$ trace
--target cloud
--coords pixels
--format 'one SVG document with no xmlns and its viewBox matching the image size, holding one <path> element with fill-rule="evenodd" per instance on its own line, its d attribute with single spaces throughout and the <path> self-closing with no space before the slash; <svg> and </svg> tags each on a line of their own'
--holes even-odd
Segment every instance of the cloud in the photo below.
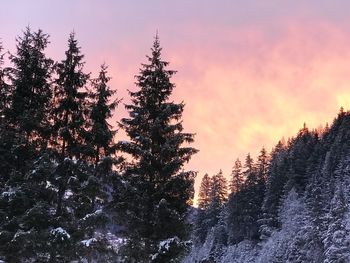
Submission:
<svg viewBox="0 0 350 263">
<path fill-rule="evenodd" d="M 349 109 L 350 97 L 350 57 L 348 29 L 332 23 L 288 20 L 281 23 L 273 35 L 265 27 L 230 28 L 211 31 L 213 37 L 206 43 L 194 43 L 172 46 L 168 52 L 173 67 L 180 71 L 175 80 L 178 87 L 174 94 L 177 100 L 186 100 L 185 118 L 185 129 L 197 132 L 196 145 L 200 152 L 191 163 L 191 167 L 200 171 L 202 176 L 206 171 L 213 175 L 222 167 L 227 176 L 236 156 L 242 159 L 249 152 L 255 156 L 263 145 L 269 150 L 282 138 L 295 135 L 305 121 L 309 127 L 314 128 L 331 121 L 341 106 Z M 205 35 L 206 31 L 196 28 L 194 34 Z M 196 39 L 202 38 L 196 35 Z"/>
</svg>

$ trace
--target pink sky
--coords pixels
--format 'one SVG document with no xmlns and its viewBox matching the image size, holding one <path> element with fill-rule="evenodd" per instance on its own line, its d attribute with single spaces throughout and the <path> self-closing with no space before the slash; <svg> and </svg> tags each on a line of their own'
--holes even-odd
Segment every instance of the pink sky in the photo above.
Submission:
<svg viewBox="0 0 350 263">
<path fill-rule="evenodd" d="M 177 86 L 173 98 L 176 102 L 185 101 L 184 130 L 197 133 L 195 145 L 200 151 L 190 162 L 189 167 L 198 171 L 197 188 L 204 173 L 215 174 L 221 168 L 228 177 L 235 158 L 243 158 L 249 151 L 254 157 L 263 145 L 270 150 L 282 136 L 286 137 L 293 136 L 304 123 L 313 128 L 332 121 L 341 106 L 349 110 L 350 99 L 350 1 L 344 1 L 282 1 L 272 0 L 228 1 L 187 1 L 183 0 L 171 2 L 158 0 L 142 1 L 70 1 L 26 1 L 3 2 L 0 13 L 1 38 L 5 48 L 14 51 L 15 37 L 29 24 L 34 30 L 41 28 L 52 36 L 48 53 L 55 59 L 63 58 L 69 33 L 74 29 L 86 58 L 86 69 L 96 75 L 99 65 L 106 61 L 113 79 L 112 83 L 126 103 L 129 99 L 125 89 L 134 89 L 133 79 L 151 46 L 155 32 L 159 30 L 164 59 L 170 61 L 170 68 L 179 71 L 173 79 Z M 116 120 L 125 115 L 125 111 L 121 106 L 116 113 Z"/>
</svg>

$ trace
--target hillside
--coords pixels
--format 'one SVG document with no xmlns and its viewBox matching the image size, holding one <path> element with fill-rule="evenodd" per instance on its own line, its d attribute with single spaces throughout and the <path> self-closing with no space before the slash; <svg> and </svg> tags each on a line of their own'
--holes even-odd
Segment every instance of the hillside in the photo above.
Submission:
<svg viewBox="0 0 350 263">
<path fill-rule="evenodd" d="M 304 126 L 297 135 L 286 143 L 279 142 L 271 153 L 267 166 L 266 175 L 262 170 L 260 158 L 251 168 L 246 162 L 241 172 L 243 179 L 239 189 L 231 193 L 227 201 L 218 205 L 210 204 L 206 207 L 199 210 L 194 226 L 194 234 L 195 244 L 191 252 L 183 262 L 199 262 L 251 263 L 296 262 L 350 262 L 350 255 L 349 236 L 350 226 L 349 222 L 350 180 L 350 113 L 341 110 L 333 124 L 322 131 L 311 131 Z M 198 240 L 198 233 L 205 233 L 204 239 Z M 231 181 L 235 183 L 235 172 L 234 168 Z M 211 213 L 214 205 L 218 208 L 216 213 Z M 255 181 L 248 182 L 250 177 L 256 177 Z M 207 223 L 215 221 L 214 225 Z"/>
</svg>

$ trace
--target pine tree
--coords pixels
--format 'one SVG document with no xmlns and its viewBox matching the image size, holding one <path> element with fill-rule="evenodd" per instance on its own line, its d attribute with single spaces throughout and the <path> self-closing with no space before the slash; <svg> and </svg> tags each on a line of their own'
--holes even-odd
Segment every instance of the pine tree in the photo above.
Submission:
<svg viewBox="0 0 350 263">
<path fill-rule="evenodd" d="M 265 149 L 266 148 L 262 148 L 258 157 L 257 164 L 256 162 L 256 167 L 258 179 L 257 179 L 259 184 L 264 185 L 266 182 L 268 173 L 269 163 L 270 162 L 269 157 Z"/>
<path fill-rule="evenodd" d="M 298 132 L 297 138 L 292 139 L 290 147 L 289 156 L 290 161 L 291 165 L 288 172 L 288 180 L 286 186 L 286 191 L 288 191 L 294 187 L 297 191 L 301 192 L 304 191 L 309 179 L 307 170 L 310 158 L 315 146 L 318 141 L 318 136 L 313 132 L 309 131 L 309 130 L 304 123 L 304 127 Z"/>
<path fill-rule="evenodd" d="M 78 158 L 85 154 L 84 149 L 85 138 L 87 134 L 88 117 L 89 111 L 88 112 L 86 85 L 90 75 L 83 72 L 84 63 L 83 61 L 84 55 L 82 55 L 77 41 L 75 37 L 75 33 L 71 33 L 68 40 L 68 49 L 66 52 L 66 59 L 57 64 L 57 73 L 58 77 L 56 81 L 55 98 L 55 107 L 53 111 L 54 117 L 54 129 L 56 132 L 55 136 L 61 150 L 60 154 L 62 161 L 65 157 Z"/>
<path fill-rule="evenodd" d="M 108 119 L 112 117 L 112 112 L 117 108 L 119 101 L 117 98 L 110 102 L 111 98 L 117 92 L 111 89 L 108 85 L 110 78 L 107 74 L 107 67 L 104 63 L 101 67 L 98 78 L 93 81 L 94 91 L 92 95 L 93 101 L 91 108 L 91 125 L 92 127 L 90 132 L 91 136 L 91 140 L 89 140 L 89 143 L 94 146 L 93 152 L 93 156 L 96 164 L 100 161 L 101 157 L 108 156 L 116 151 L 116 145 L 113 141 L 116 131 L 112 129 L 112 126 L 108 123 Z"/>
<path fill-rule="evenodd" d="M 27 142 L 36 141 L 36 138 L 46 139 L 41 143 L 45 148 L 50 131 L 50 125 L 48 122 L 48 116 L 52 94 L 50 83 L 53 61 L 45 56 L 44 52 L 49 42 L 49 36 L 41 30 L 33 33 L 29 27 L 24 31 L 23 37 L 17 37 L 17 50 L 16 55 L 11 55 L 10 59 L 14 66 L 11 70 L 11 79 L 13 87 L 13 91 L 11 97 L 11 104 L 6 115 L 12 125 L 25 134 L 24 135 Z"/>
<path fill-rule="evenodd" d="M 86 245 L 81 250 L 91 262 L 98 260 L 108 261 L 109 258 L 115 256 L 107 242 L 108 237 L 105 235 L 105 231 L 100 231 L 96 232 L 96 229 L 103 229 L 110 223 L 113 216 L 109 208 L 112 192 L 112 186 L 119 177 L 113 166 L 120 164 L 120 159 L 115 156 L 116 146 L 114 142 L 116 132 L 108 122 L 119 102 L 118 98 L 111 100 L 116 91 L 112 90 L 108 85 L 110 78 L 107 73 L 107 67 L 104 63 L 101 67 L 98 78 L 94 79 L 92 82 L 94 88 L 90 95 L 92 102 L 90 106 L 90 120 L 91 122 L 86 140 L 87 146 L 91 152 L 92 161 L 94 165 L 93 173 L 90 173 L 86 183 L 81 190 L 81 194 L 89 198 L 90 202 L 87 207 L 96 212 L 88 214 L 88 220 L 84 220 L 84 240 L 81 242 Z"/>
<path fill-rule="evenodd" d="M 237 244 L 245 238 L 245 227 L 243 219 L 244 218 L 246 202 L 244 189 L 243 189 L 230 195 L 229 199 L 225 208 L 226 212 L 226 220 L 228 240 L 228 244 Z"/>
<path fill-rule="evenodd" d="M 237 193 L 242 188 L 243 184 L 242 165 L 239 159 L 237 158 L 235 162 L 234 166 L 232 170 L 230 184 L 230 188 L 231 194 L 233 193 Z"/>
<path fill-rule="evenodd" d="M 27 28 L 23 36 L 17 39 L 17 53 L 9 57 L 14 66 L 7 71 L 1 71 L 1 85 L 5 88 L 1 90 L 1 99 L 3 103 L 1 109 L 1 114 L 5 122 L 1 121 L 0 152 L 4 152 L 1 156 L 1 179 L 0 212 L 2 219 L 0 225 L 1 238 L 0 254 L 5 256 L 7 262 L 19 262 L 32 259 L 43 260 L 40 255 L 47 249 L 47 231 L 51 216 L 49 212 L 50 206 L 54 192 L 47 187 L 48 177 L 52 167 L 45 155 L 46 147 L 50 131 L 50 125 L 48 121 L 49 108 L 51 100 L 50 78 L 53 61 L 47 58 L 44 52 L 49 42 L 48 36 L 40 30 L 33 32 Z M 11 80 L 10 86 L 3 82 L 7 78 Z"/>
<path fill-rule="evenodd" d="M 263 216 L 263 211 L 262 209 L 265 192 L 265 188 L 268 175 L 269 165 L 269 157 L 265 149 L 266 148 L 262 148 L 258 157 L 255 167 L 256 172 L 252 174 L 256 174 L 255 182 L 251 186 L 249 192 L 252 192 L 254 195 L 251 194 L 249 198 L 253 198 L 251 201 L 252 206 L 251 209 L 252 216 L 255 216 L 256 219 L 253 219 L 256 221 L 254 225 L 256 225 L 259 227 L 262 222 L 260 221 Z M 253 234 L 256 236 L 257 238 L 257 234 Z"/>
<path fill-rule="evenodd" d="M 92 122 L 90 118 L 91 114 L 89 108 L 86 85 L 90 75 L 83 72 L 84 66 L 83 58 L 74 33 L 71 33 L 68 40 L 68 48 L 65 59 L 57 64 L 57 77 L 55 89 L 53 116 L 55 132 L 53 138 L 57 143 L 55 148 L 58 156 L 58 164 L 53 171 L 51 179 L 52 184 L 57 190 L 55 201 L 55 219 L 54 228 L 50 233 L 52 249 L 50 253 L 50 259 L 68 261 L 79 258 L 79 253 L 86 252 L 91 261 L 95 256 L 96 250 L 91 251 L 92 247 L 101 250 L 106 248 L 105 240 L 96 238 L 95 230 L 102 227 L 106 222 L 106 215 L 102 211 L 102 204 L 95 201 L 104 194 L 102 182 L 98 175 L 100 168 L 91 164 L 91 149 L 98 149 L 91 137 Z M 91 247 L 83 245 L 94 241 Z"/>
<path fill-rule="evenodd" d="M 71 33 L 68 40 L 68 49 L 66 52 L 66 59 L 57 65 L 57 71 L 58 79 L 56 80 L 55 101 L 55 107 L 53 111 L 54 117 L 55 141 L 59 143 L 60 152 L 60 156 L 62 167 L 71 168 L 68 161 L 64 161 L 65 158 L 74 158 L 78 159 L 84 154 L 85 139 L 87 132 L 87 117 L 88 111 L 86 99 L 87 99 L 87 93 L 84 89 L 90 75 L 83 73 L 84 62 L 82 61 L 84 57 L 81 52 L 74 33 Z M 62 213 L 62 202 L 64 193 L 67 189 L 67 185 L 70 180 L 69 176 L 66 175 L 70 173 L 68 170 L 67 173 L 63 172 L 58 178 L 59 187 L 57 213 L 58 215 Z"/>
<path fill-rule="evenodd" d="M 133 104 L 125 105 L 131 117 L 122 119 L 121 126 L 126 132 L 131 141 L 120 143 L 120 149 L 132 156 L 134 161 L 129 163 L 124 177 L 130 183 L 130 190 L 135 189 L 132 199 L 123 212 L 126 217 L 126 222 L 130 236 L 131 249 L 134 259 L 139 262 L 148 262 L 150 255 L 156 253 L 159 242 L 176 236 L 181 240 L 187 239 L 185 217 L 189 202 L 193 197 L 194 171 L 183 171 L 183 164 L 189 161 L 192 155 L 198 151 L 190 147 L 182 147 L 183 143 L 193 143 L 193 134 L 183 132 L 181 117 L 184 107 L 184 103 L 176 104 L 168 100 L 175 86 L 170 80 L 175 71 L 165 69 L 169 63 L 161 60 L 161 49 L 158 36 L 156 36 L 152 50 L 152 54 L 148 59 L 148 64 L 143 64 L 138 77 L 136 75 L 138 91 L 130 92 Z M 174 220 L 171 228 L 159 230 L 155 225 L 165 221 L 170 217 Z M 159 214 L 159 209 L 165 203 L 168 212 Z M 154 261 L 158 261 L 157 257 L 153 257 Z"/>
<path fill-rule="evenodd" d="M 287 157 L 287 151 L 284 144 L 280 140 L 271 153 L 271 159 L 267 175 L 266 189 L 262 206 L 262 217 L 259 221 L 260 227 L 260 239 L 266 239 L 271 235 L 272 231 L 280 226 L 278 220 L 278 215 L 281 203 L 281 199 L 283 196 L 283 190 L 287 179 L 286 175 L 288 170 Z"/>
<path fill-rule="evenodd" d="M 210 204 L 208 208 L 207 215 L 209 220 L 209 224 L 208 226 L 209 228 L 213 227 L 218 223 L 220 214 L 223 207 L 227 200 L 227 183 L 226 179 L 223 175 L 222 170 L 220 170 L 218 174 L 214 175 L 212 178 L 210 201 Z"/>
<path fill-rule="evenodd" d="M 212 183 L 211 179 L 208 174 L 205 174 L 202 179 L 198 195 L 198 208 L 204 210 L 208 208 L 210 204 L 211 197 L 211 193 Z"/>
<path fill-rule="evenodd" d="M 214 202 L 220 205 L 220 206 L 224 204 L 227 200 L 228 191 L 227 188 L 227 181 L 223 174 L 222 170 L 220 170 L 218 174 L 217 174 L 212 177 L 211 190 L 211 198 L 210 202 L 212 203 Z"/>
<path fill-rule="evenodd" d="M 252 187 L 255 183 L 255 175 L 256 173 L 253 159 L 251 157 L 249 153 L 246 157 L 242 173 L 244 180 L 242 187 L 238 191 L 231 194 L 226 207 L 226 222 L 228 234 L 228 242 L 231 244 L 236 244 L 246 238 L 251 238 L 250 230 L 251 231 L 255 232 L 255 229 L 251 229 L 254 224 L 254 219 L 251 215 L 252 207 L 254 203 L 251 201 L 254 199 L 252 191 Z"/>
<path fill-rule="evenodd" d="M 196 237 L 196 242 L 203 243 L 209 231 L 219 222 L 225 202 L 227 201 L 227 183 L 226 179 L 223 175 L 221 169 L 218 174 L 214 175 L 211 179 L 207 174 L 203 177 L 201 184 L 199 195 L 198 206 L 198 212 L 195 225 L 196 225 L 194 232 Z"/>
<path fill-rule="evenodd" d="M 251 154 L 247 154 L 244 165 L 244 169 L 243 173 L 245 180 L 244 187 L 246 188 L 253 185 L 257 182 L 257 174 L 255 168 L 254 161 L 250 155 Z"/>
<path fill-rule="evenodd" d="M 193 231 L 194 233 L 194 239 L 195 243 L 203 243 L 207 235 L 207 234 L 209 227 L 208 209 L 210 205 L 211 199 L 211 195 L 212 181 L 209 175 L 205 174 L 202 179 L 198 195 L 198 209 L 197 214 L 195 220 L 195 226 Z"/>
<path fill-rule="evenodd" d="M 257 163 L 255 165 L 249 153 L 247 156 L 244 167 L 246 168 L 244 172 L 246 179 L 244 185 L 242 194 L 245 201 L 244 210 L 242 215 L 245 234 L 245 238 L 250 239 L 258 239 L 258 220 L 261 216 L 261 208 L 264 196 L 265 188 L 266 173 L 267 173 L 268 158 L 265 150 L 263 149 L 259 155 Z"/>
</svg>

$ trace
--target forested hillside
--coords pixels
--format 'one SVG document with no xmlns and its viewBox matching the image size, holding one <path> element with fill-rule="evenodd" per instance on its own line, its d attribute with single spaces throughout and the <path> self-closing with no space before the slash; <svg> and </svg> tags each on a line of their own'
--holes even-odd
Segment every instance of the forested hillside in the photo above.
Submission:
<svg viewBox="0 0 350 263">
<path fill-rule="evenodd" d="M 206 176 L 202 180 L 199 196 L 199 204 L 197 216 L 193 223 L 194 227 L 193 237 L 194 247 L 184 262 L 257 262 L 261 263 L 284 262 L 350 262 L 350 223 L 349 218 L 350 180 L 350 114 L 342 109 L 331 126 L 320 130 L 310 130 L 304 125 L 297 135 L 286 142 L 280 141 L 268 156 L 264 148 L 255 162 L 248 154 L 243 164 L 238 160 L 234 163 L 230 183 L 230 194 L 225 202 L 226 190 L 225 181 L 221 179 L 221 187 L 217 186 L 218 178 L 223 177 L 220 173 L 212 177 Z M 223 197 L 219 198 L 221 192 Z"/>
</svg>

